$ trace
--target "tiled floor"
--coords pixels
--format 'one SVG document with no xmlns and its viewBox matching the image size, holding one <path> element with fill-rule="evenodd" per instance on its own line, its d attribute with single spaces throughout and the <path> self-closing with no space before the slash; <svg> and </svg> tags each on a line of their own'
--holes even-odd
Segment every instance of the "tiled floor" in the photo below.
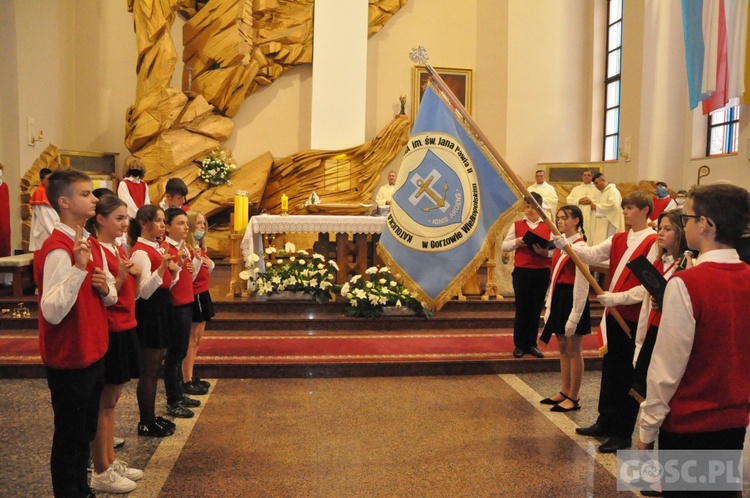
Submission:
<svg viewBox="0 0 750 498">
<path fill-rule="evenodd" d="M 575 427 L 591 424 L 595 419 L 599 372 L 587 372 L 581 395 L 583 410 L 567 414 L 551 413 L 537 401 L 558 391 L 558 373 L 484 376 L 307 379 L 218 379 L 193 420 L 179 420 L 176 435 L 159 441 L 136 436 L 137 410 L 133 383 L 127 386 L 120 404 L 116 433 L 128 440 L 118 456 L 146 473 L 131 497 L 180 496 L 309 496 L 320 497 L 369 496 L 535 496 L 633 496 L 616 492 L 615 456 L 595 453 L 595 440 L 574 435 Z M 52 424 L 52 414 L 45 380 L 0 380 L 0 446 L 4 465 L 0 469 L 0 496 L 51 496 L 48 461 Z M 746 457 L 745 481 L 749 473 Z"/>
</svg>

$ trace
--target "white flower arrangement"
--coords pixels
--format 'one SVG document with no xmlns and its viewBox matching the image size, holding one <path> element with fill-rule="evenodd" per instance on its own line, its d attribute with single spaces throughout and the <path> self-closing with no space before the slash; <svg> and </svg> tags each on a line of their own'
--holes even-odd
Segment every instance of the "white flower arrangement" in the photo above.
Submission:
<svg viewBox="0 0 750 498">
<path fill-rule="evenodd" d="M 201 162 L 201 166 L 200 177 L 209 184 L 215 186 L 225 184 L 231 185 L 230 176 L 232 172 L 237 168 L 236 164 L 230 161 L 224 149 L 220 147 L 216 147 L 208 157 L 204 158 Z"/>
<path fill-rule="evenodd" d="M 372 266 L 365 271 L 365 275 L 355 275 L 341 287 L 341 295 L 349 301 L 350 307 L 347 312 L 351 315 L 362 317 L 376 317 L 382 315 L 385 307 L 405 308 L 413 311 L 416 315 L 428 317 L 432 314 L 404 285 L 396 280 L 390 272 L 388 266 L 380 268 Z"/>
<path fill-rule="evenodd" d="M 246 269 L 239 274 L 241 279 L 249 281 L 251 290 L 260 295 L 271 295 L 286 291 L 291 292 L 301 292 L 309 294 L 319 303 L 327 302 L 332 295 L 339 292 L 340 287 L 334 283 L 334 275 L 331 270 L 338 271 L 338 267 L 334 260 L 326 261 L 325 257 L 316 253 L 311 256 L 306 250 L 296 250 L 294 244 L 288 242 L 282 250 L 278 250 L 274 247 L 269 247 L 265 250 L 266 262 L 265 260 L 266 272 L 261 272 L 258 266 L 262 256 L 252 253 L 247 259 Z"/>
</svg>

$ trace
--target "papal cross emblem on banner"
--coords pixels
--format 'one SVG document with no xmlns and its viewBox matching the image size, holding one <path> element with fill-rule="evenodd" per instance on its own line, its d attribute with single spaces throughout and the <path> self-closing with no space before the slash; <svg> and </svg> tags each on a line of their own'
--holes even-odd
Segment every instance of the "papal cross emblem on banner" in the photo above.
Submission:
<svg viewBox="0 0 750 498">
<path fill-rule="evenodd" d="M 455 295 L 466 280 L 485 260 L 491 243 L 512 218 L 512 207 L 519 202 L 519 192 L 499 165 L 488 158 L 485 147 L 468 134 L 451 109 L 429 84 L 420 104 L 420 110 L 399 171 L 390 209 L 377 252 L 396 276 L 430 308 L 438 309 L 449 299 Z"/>
</svg>

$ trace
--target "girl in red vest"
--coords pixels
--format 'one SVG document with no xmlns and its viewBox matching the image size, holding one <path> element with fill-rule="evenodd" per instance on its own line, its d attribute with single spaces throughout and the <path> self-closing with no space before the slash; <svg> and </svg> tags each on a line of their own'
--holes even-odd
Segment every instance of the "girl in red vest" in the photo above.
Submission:
<svg viewBox="0 0 750 498">
<path fill-rule="evenodd" d="M 515 348 L 513 354 L 516 358 L 520 358 L 525 354 L 529 354 L 543 359 L 543 354 L 537 347 L 537 337 L 539 326 L 539 318 L 543 307 L 550 274 L 550 260 L 547 248 L 536 245 L 528 247 L 522 238 L 529 231 L 546 240 L 550 239 L 551 231 L 541 220 L 538 212 L 527 201 L 523 219 L 512 224 L 502 244 L 502 252 L 515 251 L 514 264 L 515 268 L 512 273 L 512 280 L 515 298 L 516 312 L 514 322 L 514 340 Z M 531 195 L 541 207 L 543 200 L 538 193 L 532 191 Z"/>
<path fill-rule="evenodd" d="M 191 418 L 194 414 L 190 408 L 200 406 L 200 401 L 186 396 L 182 389 L 182 363 L 187 354 L 192 322 L 193 308 L 193 284 L 197 263 L 201 260 L 193 261 L 194 255 L 185 241 L 189 233 L 188 218 L 186 212 L 179 208 L 170 207 L 165 212 L 165 219 L 167 236 L 162 246 L 177 264 L 179 271 L 170 290 L 174 319 L 164 365 L 164 380 L 167 399 L 167 414 L 180 418 Z"/>
<path fill-rule="evenodd" d="M 141 287 L 135 309 L 141 361 L 141 373 L 138 383 L 137 394 L 140 416 L 138 431 L 140 436 L 162 437 L 173 435 L 175 428 L 174 423 L 164 418 L 155 416 L 155 402 L 157 385 L 165 349 L 168 345 L 170 330 L 173 326 L 173 312 L 169 289 L 178 269 L 171 256 L 161 249 L 160 242 L 165 232 L 164 211 L 157 205 L 146 205 L 139 209 L 134 220 L 130 224 L 128 233 L 131 250 L 131 260 L 141 271 Z"/>
<path fill-rule="evenodd" d="M 552 334 L 556 336 L 560 353 L 562 385 L 559 394 L 543 399 L 540 403 L 552 405 L 551 411 L 564 412 L 580 410 L 579 394 L 584 368 L 582 352 L 582 336 L 591 333 L 590 309 L 588 296 L 589 285 L 584 275 L 565 252 L 556 248 L 552 260 L 552 273 L 545 317 L 545 326 L 540 339 L 547 344 Z M 556 216 L 558 230 L 573 244 L 586 246 L 586 239 L 583 230 L 583 214 L 578 206 L 568 205 L 559 209 Z"/>
<path fill-rule="evenodd" d="M 100 399 L 97 433 L 90 446 L 94 469 L 90 486 L 97 491 L 119 493 L 130 492 L 136 488 L 135 482 L 143 476 L 143 471 L 131 468 L 126 463 L 116 459 L 112 442 L 114 436 L 115 408 L 122 393 L 122 386 L 133 378 L 139 376 L 138 340 L 136 330 L 135 307 L 141 275 L 140 269 L 130 262 L 124 250 L 115 244 L 115 240 L 123 235 L 129 224 L 129 220 L 125 203 L 114 195 L 103 195 L 96 206 L 96 215 L 87 222 L 87 229 L 97 237 L 110 272 L 114 276 L 118 299 L 115 304 L 107 308 L 109 332 L 109 345 L 104 358 L 105 362 L 104 385 Z"/>
<path fill-rule="evenodd" d="M 661 318 L 659 303 L 654 303 L 652 297 L 647 294 L 644 298 L 639 318 L 635 341 L 636 347 L 633 361 L 635 369 L 633 376 L 633 396 L 641 402 L 646 398 L 646 381 L 648 369 Z M 653 263 L 655 268 L 668 280 L 676 270 L 687 248 L 683 227 L 680 221 L 680 211 L 667 211 L 658 216 L 657 245 L 657 258 Z"/>
<path fill-rule="evenodd" d="M 193 283 L 193 305 L 192 324 L 187 355 L 182 365 L 183 382 L 183 391 L 188 394 L 201 395 L 207 393 L 211 384 L 196 377 L 193 370 L 198 347 L 207 323 L 215 314 L 209 290 L 210 282 L 210 273 L 214 270 L 215 263 L 207 256 L 205 237 L 207 229 L 206 217 L 198 210 L 190 210 L 188 214 L 188 223 L 190 231 L 187 238 L 187 245 L 193 248 L 198 262 L 196 270 L 197 274 Z"/>
</svg>

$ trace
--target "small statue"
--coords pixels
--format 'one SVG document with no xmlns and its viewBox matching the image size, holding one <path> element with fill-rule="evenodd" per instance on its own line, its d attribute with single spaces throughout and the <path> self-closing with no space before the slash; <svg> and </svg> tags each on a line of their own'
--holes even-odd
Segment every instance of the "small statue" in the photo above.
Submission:
<svg viewBox="0 0 750 498">
<path fill-rule="evenodd" d="M 401 95 L 399 98 L 401 106 L 399 115 L 405 115 L 405 109 L 406 99 L 406 95 Z"/>
</svg>

